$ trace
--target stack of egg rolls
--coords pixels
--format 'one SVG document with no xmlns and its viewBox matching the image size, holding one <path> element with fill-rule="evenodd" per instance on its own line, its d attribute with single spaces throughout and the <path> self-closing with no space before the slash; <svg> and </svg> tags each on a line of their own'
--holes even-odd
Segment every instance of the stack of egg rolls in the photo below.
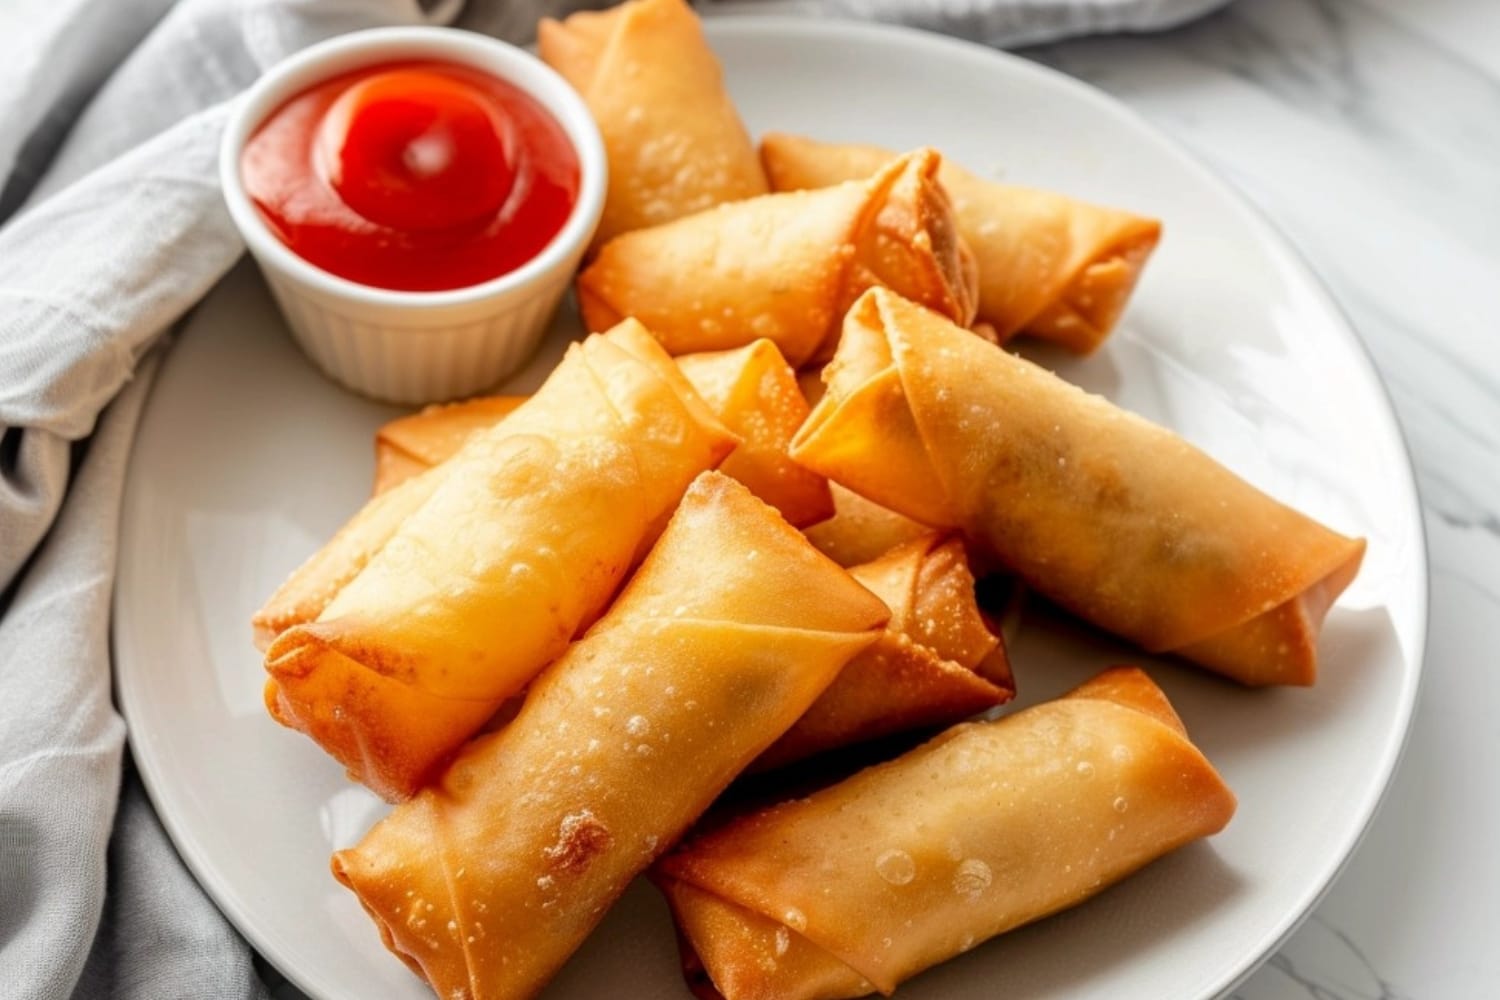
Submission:
<svg viewBox="0 0 1500 1000">
<path fill-rule="evenodd" d="M 1088 353 L 1114 329 L 1162 232 L 1156 219 L 981 178 L 925 147 L 906 153 L 771 134 L 752 144 L 691 8 L 682 0 L 630 0 L 614 8 L 540 23 L 539 52 L 582 96 L 603 133 L 611 173 L 603 217 L 575 291 L 589 335 L 535 392 L 430 408 L 380 428 L 372 499 L 256 613 L 272 717 L 310 737 L 395 808 L 331 866 L 375 922 L 386 946 L 443 998 L 499 1000 L 537 995 L 637 875 L 648 872 L 670 904 L 693 992 L 719 1000 L 836 1000 L 883 992 L 988 938 L 1079 903 L 1158 857 L 1226 826 L 1236 802 L 1159 689 L 1139 669 L 1115 667 L 1056 700 L 994 719 L 1016 690 L 1003 640 L 976 600 L 974 575 L 1001 569 L 1080 617 L 1154 652 L 1174 653 L 1245 684 L 1312 683 L 1322 616 L 1358 571 L 1365 542 L 1339 534 L 1254 488 L 1175 435 L 1072 387 L 999 346 L 1022 333 Z M 739 775 L 756 771 L 754 792 L 804 786 L 810 757 L 906 732 L 937 738 L 803 797 L 764 806 L 713 804 Z"/>
<path fill-rule="evenodd" d="M 399 806 L 356 846 L 333 856 L 334 875 L 357 894 L 390 948 L 442 996 L 478 1000 L 532 996 L 553 975 L 633 878 L 670 847 L 737 775 L 803 714 L 849 659 L 876 640 L 889 613 L 884 605 L 739 484 L 717 473 L 706 473 L 691 487 L 656 546 L 608 612 L 533 684 L 519 713 L 503 730 L 470 743 L 435 784 Z"/>
<path fill-rule="evenodd" d="M 919 536 L 850 568 L 852 575 L 887 604 L 892 619 L 876 644 L 856 657 L 793 728 L 754 763 L 758 771 L 779 767 L 827 751 L 906 731 L 942 727 L 1007 701 L 1015 689 L 1004 647 L 975 602 L 974 580 L 961 542 L 921 527 Z M 770 342 L 762 340 L 738 350 L 683 356 L 677 362 L 714 412 L 743 441 L 718 468 L 773 506 L 794 526 L 818 519 L 818 499 L 827 497 L 825 481 L 792 464 L 786 452 L 792 437 L 808 413 L 790 369 Z M 377 435 L 377 469 L 418 472 L 447 460 L 475 430 L 492 425 L 523 401 L 524 397 L 494 397 L 436 407 L 386 424 Z M 376 488 L 402 487 L 400 479 Z"/>
<path fill-rule="evenodd" d="M 536 395 L 492 428 L 470 436 L 452 459 L 371 502 L 382 510 L 411 486 L 436 483 L 402 519 L 378 519 L 392 533 L 377 546 L 348 548 L 362 563 L 329 597 L 313 619 L 283 628 L 266 649 L 267 705 L 275 719 L 312 737 L 368 787 L 391 800 L 406 798 L 601 611 L 697 474 L 721 461 L 736 444 L 650 335 L 633 322 L 574 346 Z M 285 617 L 272 614 L 259 619 L 286 624 Z"/>
</svg>

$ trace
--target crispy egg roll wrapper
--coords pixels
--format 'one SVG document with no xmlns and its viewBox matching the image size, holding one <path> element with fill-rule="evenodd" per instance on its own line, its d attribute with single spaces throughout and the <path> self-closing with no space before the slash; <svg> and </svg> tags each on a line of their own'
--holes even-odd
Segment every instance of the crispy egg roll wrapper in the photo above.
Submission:
<svg viewBox="0 0 1500 1000">
<path fill-rule="evenodd" d="M 832 1000 L 894 990 L 898 983 L 995 935 L 1079 903 L 1160 856 L 1224 828 L 1236 808 L 1233 794 L 1189 739 L 1161 691 L 1138 669 L 1118 668 L 1058 699 L 995 721 L 963 724 L 909 753 L 800 800 L 744 816 L 689 842 L 662 860 L 652 875 L 671 903 L 691 968 L 699 964 L 726 1000 Z"/>
<path fill-rule="evenodd" d="M 759 498 L 775 507 L 791 525 L 801 527 L 831 517 L 834 506 L 826 479 L 793 462 L 788 453 L 792 439 L 810 412 L 794 373 L 773 342 L 761 338 L 742 348 L 680 356 L 677 360 L 683 372 L 714 413 L 742 441 L 718 468 L 745 485 Z"/>
<path fill-rule="evenodd" d="M 256 647 L 264 652 L 280 633 L 293 626 L 315 620 L 345 585 L 354 578 L 395 533 L 403 521 L 425 503 L 447 475 L 445 470 L 419 471 L 424 474 L 411 476 L 367 503 L 332 539 L 295 570 L 251 618 Z"/>
<path fill-rule="evenodd" d="M 849 572 L 853 577 L 886 603 L 892 617 L 878 640 L 852 660 L 802 718 L 755 763 L 757 771 L 779 767 L 826 751 L 906 731 L 944 727 L 1010 700 L 1015 688 L 1002 640 L 993 633 L 975 603 L 974 583 L 960 539 L 931 532 Z"/>
<path fill-rule="evenodd" d="M 277 720 L 309 735 L 371 789 L 392 800 L 407 797 L 500 706 L 564 649 L 581 626 L 597 616 L 697 474 L 719 462 L 735 443 L 653 339 L 633 322 L 574 346 L 535 396 L 500 423 L 468 438 L 458 453 L 440 467 L 443 479 L 312 622 L 283 630 L 267 651 L 266 705 Z"/>
<path fill-rule="evenodd" d="M 482 397 L 460 403 L 435 405 L 383 425 L 376 435 L 374 497 L 324 546 L 294 571 L 252 619 L 256 645 L 262 652 L 286 628 L 315 621 L 337 594 L 392 537 L 402 522 L 428 499 L 448 472 L 422 475 L 452 456 L 474 432 L 489 428 L 525 401 L 526 396 Z M 420 483 L 407 482 L 422 476 Z"/>
<path fill-rule="evenodd" d="M 927 535 L 931 531 L 930 527 L 873 502 L 837 483 L 829 481 L 833 510 L 832 517 L 804 529 L 805 534 L 815 547 L 843 566 L 853 566 L 875 559 L 891 549 Z"/>
<path fill-rule="evenodd" d="M 875 644 L 854 659 L 797 724 L 755 763 L 756 770 L 771 769 L 829 750 L 900 732 L 948 725 L 1008 700 L 1015 690 L 1003 644 L 990 630 L 974 601 L 974 581 L 960 542 L 917 525 L 918 536 L 851 569 L 852 574 L 891 608 L 891 622 Z M 718 467 L 776 508 L 794 526 L 816 517 L 801 497 L 826 497 L 826 481 L 791 465 L 785 449 L 808 412 L 788 366 L 768 340 L 741 349 L 680 357 L 679 365 L 715 413 L 745 441 Z M 493 421 L 522 400 L 514 396 L 432 407 L 386 425 L 379 437 L 426 461 L 443 462 L 445 447 L 456 449 L 463 439 L 447 432 L 480 420 Z M 736 462 L 769 429 L 770 447 Z M 798 474 L 812 481 L 812 489 L 787 488 L 800 486 Z"/>
<path fill-rule="evenodd" d="M 960 233 L 978 260 L 978 318 L 991 326 L 1002 341 L 1022 332 L 1052 341 L 1082 354 L 1093 350 L 1106 338 L 1124 309 L 1162 230 L 1159 220 L 1082 201 L 1057 193 L 984 180 L 946 160 L 939 175 L 951 198 Z M 821 188 L 867 176 L 897 155 L 874 146 L 829 144 L 786 134 L 769 134 L 761 141 L 762 160 L 775 191 Z"/>
<path fill-rule="evenodd" d="M 256 648 L 264 652 L 277 635 L 295 625 L 313 622 L 365 565 L 394 535 L 406 518 L 424 504 L 449 472 L 440 466 L 474 433 L 491 427 L 526 400 L 526 396 L 482 397 L 459 403 L 436 405 L 383 425 L 377 433 L 375 445 L 375 479 L 372 498 L 326 544 L 300 565 L 252 617 Z"/>
<path fill-rule="evenodd" d="M 834 512 L 827 480 L 795 464 L 788 455 L 790 441 L 809 413 L 792 371 L 771 341 L 762 340 L 732 351 L 685 355 L 676 359 L 684 374 L 720 421 L 742 440 L 718 468 L 747 486 L 757 497 L 777 508 L 790 524 L 801 526 L 824 520 Z M 408 476 L 447 460 L 473 431 L 491 426 L 524 401 L 524 397 L 486 397 L 459 403 L 436 406 L 386 424 L 377 435 L 377 493 L 398 484 Z"/>
<path fill-rule="evenodd" d="M 754 147 L 724 86 L 721 66 L 705 40 L 698 19 L 683 0 L 635 0 L 603 12 L 579 12 L 560 22 L 544 17 L 538 27 L 538 54 L 580 93 L 601 131 L 610 168 L 604 212 L 593 243 L 596 248 L 620 233 L 660 224 L 723 203 L 767 193 L 767 184 Z"/>
<path fill-rule="evenodd" d="M 534 683 L 519 714 L 505 729 L 469 744 L 437 783 L 394 810 L 355 847 L 333 855 L 333 870 L 377 922 L 386 945 L 432 984 L 439 996 L 486 1000 L 533 996 L 564 962 L 632 879 L 673 843 L 744 767 L 800 716 L 849 659 L 874 640 L 888 613 L 883 605 L 743 487 L 719 473 L 707 473 L 692 486 L 651 554 L 610 610 Z"/>
<path fill-rule="evenodd" d="M 816 547 L 841 565 L 849 567 L 874 560 L 896 547 L 927 535 L 931 528 L 872 502 L 836 482 L 829 481 L 833 512 L 829 518 L 804 529 L 804 533 Z M 798 385 L 809 404 L 815 406 L 825 392 L 820 369 L 808 368 L 798 373 Z"/>
<path fill-rule="evenodd" d="M 375 444 L 375 482 L 373 493 L 377 495 L 395 487 L 407 479 L 452 457 L 473 433 L 490 428 L 523 404 L 528 397 L 509 395 L 481 397 L 455 403 L 431 405 L 417 412 L 384 424 L 377 432 Z"/>
<path fill-rule="evenodd" d="M 948 196 L 936 179 L 942 157 L 927 149 L 904 155 L 868 178 L 819 190 L 768 195 L 728 204 L 657 227 L 632 232 L 610 241 L 578 278 L 577 291 L 585 325 L 592 330 L 605 329 L 626 315 L 641 319 L 673 355 L 736 348 L 762 337 L 772 340 L 795 368 L 831 353 L 843 312 L 868 286 L 888 286 L 967 325 L 973 318 L 976 276 L 971 255 L 957 235 Z"/>
<path fill-rule="evenodd" d="M 889 508 L 928 524 L 959 529 L 974 549 L 996 559 L 1043 595 L 1088 620 L 1153 652 L 1173 652 L 1247 684 L 1310 684 L 1316 677 L 1316 639 L 1325 611 L 1358 571 L 1365 542 L 1340 535 L 1259 491 L 1173 433 L 1070 385 L 1039 367 L 977 339 L 935 314 L 882 290 L 873 290 L 849 311 L 838 355 L 825 372 L 829 388 L 794 442 L 793 458 Z"/>
<path fill-rule="evenodd" d="M 829 750 L 905 731 L 947 725 L 1009 700 L 1015 690 L 1003 644 L 992 632 L 974 602 L 974 582 L 960 543 L 917 525 L 918 536 L 851 569 L 853 575 L 891 607 L 891 624 L 872 647 L 854 659 L 796 726 L 755 762 L 756 770 L 768 770 Z M 791 524 L 798 524 L 797 493 L 781 488 L 786 445 L 806 414 L 805 404 L 776 430 L 777 447 L 766 453 L 765 465 L 735 462 L 760 431 L 794 408 L 750 419 L 745 415 L 766 414 L 765 400 L 782 400 L 790 390 L 800 404 L 789 369 L 768 340 L 739 350 L 678 358 L 684 372 L 728 427 L 746 439 L 718 469 L 750 487 L 759 498 L 773 504 Z M 464 410 L 484 402 L 480 415 L 492 421 L 499 410 L 488 399 L 431 408 L 386 425 L 381 438 L 402 442 L 405 452 L 442 462 L 442 446 L 462 444 L 445 433 L 451 426 L 469 423 Z M 760 383 L 774 368 L 762 368 L 755 358 L 773 359 L 780 371 L 767 387 Z M 733 400 L 748 387 L 752 406 L 736 407 Z M 430 440 L 424 434 L 427 425 L 435 425 Z"/>
</svg>

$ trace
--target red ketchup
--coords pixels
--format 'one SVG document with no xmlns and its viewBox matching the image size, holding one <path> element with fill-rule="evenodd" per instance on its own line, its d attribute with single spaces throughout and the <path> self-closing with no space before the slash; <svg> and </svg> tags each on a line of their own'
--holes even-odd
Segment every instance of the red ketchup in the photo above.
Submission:
<svg viewBox="0 0 1500 1000">
<path fill-rule="evenodd" d="M 580 173 L 577 156 L 560 125 L 537 101 L 507 82 L 475 68 L 425 60 L 368 67 L 320 83 L 291 98 L 260 125 L 243 150 L 240 169 L 247 193 L 277 237 L 298 255 L 326 271 L 366 285 L 395 290 L 432 291 L 467 287 L 514 271 L 539 254 L 564 225 L 577 199 Z"/>
</svg>

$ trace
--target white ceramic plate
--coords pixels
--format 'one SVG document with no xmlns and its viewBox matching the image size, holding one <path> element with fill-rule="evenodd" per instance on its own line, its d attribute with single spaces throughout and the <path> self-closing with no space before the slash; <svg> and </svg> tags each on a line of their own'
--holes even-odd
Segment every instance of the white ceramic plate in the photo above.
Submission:
<svg viewBox="0 0 1500 1000">
<path fill-rule="evenodd" d="M 1167 233 L 1123 325 L 1100 354 L 1085 361 L 1034 351 L 1068 377 L 1181 432 L 1254 483 L 1341 530 L 1370 538 L 1364 570 L 1327 622 L 1321 679 L 1315 689 L 1250 692 L 1169 663 L 1153 666 L 1198 741 L 1240 796 L 1240 811 L 1226 833 L 1173 855 L 1076 910 L 997 940 L 902 987 L 905 998 L 1188 1000 L 1225 993 L 1274 948 L 1315 904 L 1362 836 L 1400 753 L 1417 689 L 1426 621 L 1426 564 L 1412 475 L 1395 420 L 1368 359 L 1327 296 L 1280 239 L 1219 181 L 1116 102 L 1061 75 L 995 52 L 910 31 L 767 20 L 709 25 L 733 92 L 752 131 L 779 129 L 898 147 L 935 144 L 975 170 L 1132 207 L 1164 218 Z M 273 588 L 360 505 L 371 484 L 371 431 L 395 413 L 327 384 L 295 350 L 256 273 L 242 265 L 207 298 L 174 348 L 143 419 L 127 489 L 115 623 L 119 695 L 147 788 L 184 858 L 235 925 L 288 977 L 315 998 L 428 998 L 428 990 L 382 949 L 370 921 L 327 873 L 330 852 L 355 842 L 385 810 L 307 740 L 270 722 L 261 705 L 261 663 L 250 642 L 249 616 Z M 650 889 L 638 883 L 548 990 L 549 999 L 628 995 L 643 1000 L 684 997 L 667 911 Z M 1013 652 L 1024 704 L 1056 694 L 1106 663 L 1143 658 L 1062 621 L 1033 618 Z M 567 314 L 542 355 L 513 385 L 533 388 L 577 327 Z"/>
</svg>

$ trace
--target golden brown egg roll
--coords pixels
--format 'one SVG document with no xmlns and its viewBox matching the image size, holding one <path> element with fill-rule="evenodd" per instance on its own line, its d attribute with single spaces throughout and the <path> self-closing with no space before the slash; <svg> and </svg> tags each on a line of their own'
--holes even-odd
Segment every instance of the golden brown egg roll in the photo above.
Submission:
<svg viewBox="0 0 1500 1000">
<path fill-rule="evenodd" d="M 660 226 L 632 232 L 610 241 L 578 279 L 578 298 L 586 327 L 604 330 L 626 315 L 641 319 L 673 355 L 740 347 L 762 337 L 773 340 L 794 368 L 831 354 L 843 312 L 866 287 L 887 286 L 966 325 L 973 319 L 976 277 L 971 256 L 957 235 L 949 199 L 936 179 L 942 158 L 932 150 L 918 150 L 894 161 L 868 178 L 820 190 L 768 195 L 725 205 Z"/>
<path fill-rule="evenodd" d="M 775 507 L 795 527 L 822 521 L 834 513 L 827 480 L 793 463 L 787 453 L 792 437 L 810 412 L 792 372 L 772 342 L 761 340 L 736 350 L 682 356 L 676 359 L 681 370 L 721 422 L 741 440 L 719 469 L 749 487 L 756 496 Z M 376 436 L 376 493 L 392 487 L 411 475 L 448 459 L 473 431 L 491 426 L 522 403 L 526 397 L 488 397 L 428 408 L 384 425 Z"/>
<path fill-rule="evenodd" d="M 392 537 L 405 519 L 427 501 L 448 472 L 434 469 L 457 452 L 472 433 L 490 427 L 525 401 L 525 397 L 483 397 L 460 403 L 436 405 L 381 426 L 375 440 L 375 480 L 372 498 L 339 530 L 331 540 L 300 565 L 252 617 L 255 644 L 263 653 L 280 633 L 296 625 L 313 622 L 371 558 Z"/>
<path fill-rule="evenodd" d="M 1003 341 L 1021 332 L 1056 342 L 1080 354 L 1092 351 L 1106 338 L 1124 309 L 1162 230 L 1158 220 L 1082 201 L 1057 193 L 984 180 L 946 160 L 939 175 L 951 198 L 960 233 L 979 263 L 978 316 Z M 820 188 L 866 176 L 891 160 L 896 154 L 874 146 L 830 144 L 786 134 L 769 134 L 761 142 L 761 157 L 774 191 Z"/>
<path fill-rule="evenodd" d="M 450 458 L 474 432 L 490 428 L 525 402 L 526 396 L 509 395 L 481 397 L 454 403 L 430 405 L 415 413 L 387 422 L 378 429 L 375 441 L 375 475 L 374 494 L 383 493 L 409 478 Z"/>
<path fill-rule="evenodd" d="M 834 511 L 829 518 L 804 529 L 804 533 L 816 547 L 841 565 L 848 567 L 876 559 L 893 548 L 928 534 L 931 528 L 879 505 L 830 480 L 829 487 Z M 810 406 L 815 406 L 826 392 L 819 368 L 807 368 L 797 373 L 798 385 Z"/>
<path fill-rule="evenodd" d="M 873 560 L 896 547 L 929 534 L 933 528 L 872 501 L 835 481 L 827 480 L 833 502 L 834 513 L 831 517 L 803 529 L 804 533 L 816 547 L 842 566 L 851 567 Z M 970 553 L 970 568 L 976 576 L 987 579 L 1006 570 L 985 553 L 974 551 Z"/>
<path fill-rule="evenodd" d="M 727 351 L 684 355 L 677 358 L 680 368 L 711 409 L 742 441 L 721 465 L 719 470 L 746 485 L 756 496 L 775 507 L 791 525 L 801 527 L 829 518 L 834 510 L 827 480 L 792 461 L 788 454 L 790 442 L 810 411 L 797 385 L 795 374 L 772 341 L 760 338 L 747 346 Z"/>
<path fill-rule="evenodd" d="M 300 565 L 251 618 L 256 647 L 263 652 L 280 633 L 293 626 L 313 621 L 386 543 L 405 520 L 428 500 L 447 475 L 446 471 L 435 470 L 407 478 L 370 501 L 343 526 L 330 541 Z"/>
<path fill-rule="evenodd" d="M 437 783 L 398 807 L 355 847 L 333 855 L 332 870 L 373 916 L 387 946 L 430 983 L 439 996 L 486 1000 L 533 996 L 563 964 L 631 880 L 674 842 L 741 770 L 801 715 L 849 659 L 874 640 L 888 613 L 885 606 L 732 479 L 708 472 L 690 488 L 657 545 L 607 614 L 535 681 L 518 715 L 505 729 L 469 744 Z"/>
<path fill-rule="evenodd" d="M 455 456 L 435 469 L 442 480 L 323 609 L 317 620 L 281 631 L 266 653 L 266 705 L 277 720 L 310 736 L 374 791 L 392 800 L 407 797 L 505 701 L 528 683 L 605 604 L 698 473 L 722 460 L 735 443 L 649 334 L 633 322 L 574 346 L 538 392 L 500 424 L 469 437 Z"/>
<path fill-rule="evenodd" d="M 853 566 L 875 559 L 892 548 L 922 537 L 930 532 L 931 528 L 871 501 L 835 482 L 829 483 L 834 512 L 831 517 L 804 529 L 806 536 L 818 549 L 843 566 Z"/>
<path fill-rule="evenodd" d="M 852 576 L 888 605 L 892 617 L 878 640 L 852 660 L 795 725 L 755 762 L 757 770 L 769 770 L 827 751 L 903 732 L 944 727 L 1010 700 L 1015 688 L 1003 641 L 993 633 L 975 603 L 974 583 L 960 539 L 931 532 L 849 572 Z"/>
<path fill-rule="evenodd" d="M 1063 697 L 999 720 L 961 725 L 905 755 L 802 799 L 746 815 L 689 842 L 662 860 L 652 874 L 671 904 L 685 949 L 685 967 L 704 969 L 714 993 L 728 1000 L 836 1000 L 882 991 L 993 936 L 1076 904 L 1179 846 L 1222 830 L 1234 813 L 1234 796 L 1194 745 L 1159 689 L 1139 670 L 1118 667 Z"/>
<path fill-rule="evenodd" d="M 758 770 L 771 769 L 828 750 L 906 731 L 945 726 L 1009 700 L 1015 689 L 1002 641 L 993 633 L 975 603 L 974 584 L 961 543 L 890 512 L 885 514 L 916 531 L 851 569 L 851 574 L 891 607 L 891 623 L 873 647 L 857 657 L 797 724 L 755 763 Z M 808 412 L 789 370 L 772 343 L 760 340 L 744 349 L 678 357 L 679 366 L 725 425 L 745 440 L 718 468 L 779 511 L 794 526 L 809 519 L 820 485 L 826 498 L 826 481 L 792 464 L 785 450 Z M 443 461 L 464 439 L 453 430 L 490 424 L 525 398 L 496 397 L 432 407 L 385 425 L 378 437 L 377 450 L 390 443 L 414 463 Z M 748 462 L 735 462 L 758 438 L 767 445 Z M 799 478 L 812 480 L 812 488 L 801 488 Z"/>
<path fill-rule="evenodd" d="M 877 288 L 850 309 L 837 357 L 825 371 L 829 389 L 793 442 L 794 459 L 880 503 L 926 524 L 959 529 L 973 548 L 991 556 L 1045 597 L 1152 652 L 1172 652 L 1247 684 L 1310 684 L 1316 678 L 1317 636 L 1326 610 L 1357 573 L 1365 542 L 1340 535 L 1254 488 L 1181 438 L 969 334 L 928 310 Z"/>
<path fill-rule="evenodd" d="M 577 12 L 561 22 L 544 17 L 538 27 L 538 54 L 581 94 L 600 129 L 610 167 L 604 213 L 593 241 L 596 248 L 620 233 L 660 224 L 723 203 L 767 193 L 767 184 L 753 145 L 724 86 L 721 65 L 705 41 L 698 19 L 683 0 L 633 0 L 605 12 Z"/>
</svg>

